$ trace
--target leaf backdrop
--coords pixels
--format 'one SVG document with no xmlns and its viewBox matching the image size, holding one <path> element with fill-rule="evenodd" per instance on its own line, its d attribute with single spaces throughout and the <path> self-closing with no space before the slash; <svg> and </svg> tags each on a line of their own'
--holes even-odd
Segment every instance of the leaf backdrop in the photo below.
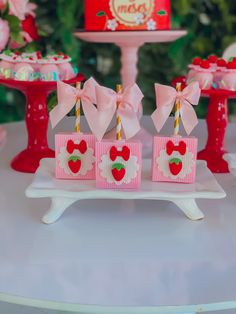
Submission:
<svg viewBox="0 0 236 314">
<path fill-rule="evenodd" d="M 229 44 L 236 41 L 236 7 L 234 1 L 216 0 L 172 0 L 172 28 L 183 28 L 188 30 L 188 35 L 171 44 L 147 44 L 140 49 L 138 66 L 139 70 L 138 83 L 145 94 L 144 111 L 149 114 L 155 107 L 154 82 L 169 84 L 172 78 L 186 73 L 186 67 L 193 57 L 198 56 L 205 57 L 212 53 L 220 55 Z M 73 36 L 73 32 L 79 28 L 83 28 L 84 21 L 83 14 L 83 0 L 38 0 L 34 1 L 38 6 L 37 13 L 37 21 L 42 37 L 39 43 L 29 46 L 28 50 L 36 48 L 44 52 L 57 51 L 62 51 L 70 55 L 73 59 L 73 63 L 88 77 L 93 76 L 102 84 L 113 87 L 120 81 L 120 52 L 118 48 L 109 44 L 93 44 L 80 41 Z M 6 122 L 20 120 L 24 118 L 24 97 L 19 93 L 0 86 L 0 122 Z M 207 102 L 203 100 L 197 110 L 199 117 L 205 117 Z M 49 108 L 54 102 L 55 98 L 49 97 Z"/>
</svg>

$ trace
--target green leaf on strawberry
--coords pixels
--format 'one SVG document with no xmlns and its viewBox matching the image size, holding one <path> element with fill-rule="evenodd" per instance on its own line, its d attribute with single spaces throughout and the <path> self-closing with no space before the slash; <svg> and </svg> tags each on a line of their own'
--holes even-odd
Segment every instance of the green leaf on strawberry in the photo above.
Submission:
<svg viewBox="0 0 236 314">
<path fill-rule="evenodd" d="M 69 161 L 74 161 L 75 162 L 79 160 L 80 160 L 82 159 L 78 156 L 74 155 L 75 156 L 70 156 L 69 159 Z"/>
<path fill-rule="evenodd" d="M 179 165 L 177 164 L 182 163 L 182 160 L 178 158 L 173 158 L 169 160 L 169 163 L 172 164 L 174 164 L 172 163 Z"/>
<path fill-rule="evenodd" d="M 167 12 L 163 9 L 158 11 L 155 13 L 158 15 L 164 16 L 167 15 Z"/>
<path fill-rule="evenodd" d="M 125 169 L 125 166 L 121 163 L 116 163 L 112 165 L 112 169 L 117 169 L 118 170 Z"/>
</svg>

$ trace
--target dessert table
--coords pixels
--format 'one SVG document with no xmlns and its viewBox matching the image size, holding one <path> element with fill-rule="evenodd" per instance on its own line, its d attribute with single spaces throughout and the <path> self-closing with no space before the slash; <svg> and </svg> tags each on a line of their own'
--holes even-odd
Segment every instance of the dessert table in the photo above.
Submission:
<svg viewBox="0 0 236 314">
<path fill-rule="evenodd" d="M 209 311 L 225 310 L 222 314 L 230 313 L 226 309 L 236 309 L 236 213 L 235 209 L 236 197 L 236 179 L 229 174 L 216 174 L 216 178 L 228 195 L 225 199 L 198 201 L 205 214 L 205 220 L 194 222 L 187 220 L 174 204 L 165 201 L 139 200 L 82 200 L 79 205 L 74 204 L 56 224 L 48 226 L 41 223 L 40 219 L 50 203 L 50 199 L 28 199 L 25 195 L 25 190 L 32 181 L 34 175 L 15 172 L 10 168 L 10 161 L 26 140 L 26 130 L 23 122 L 4 125 L 8 135 L 6 144 L 0 152 L 0 233 L 0 301 L 37 307 L 43 309 L 50 309 L 84 313 L 133 313 L 137 314 L 166 313 L 193 313 Z M 226 145 L 231 152 L 236 152 L 236 124 L 229 124 L 229 130 L 227 134 Z M 205 121 L 201 121 L 192 134 L 200 138 L 200 149 L 204 147 L 207 133 Z M 53 132 L 71 130 L 75 119 L 66 118 Z M 143 117 L 142 124 L 150 133 L 154 134 L 154 129 L 149 117 Z M 53 148 L 53 134 L 49 129 L 49 143 Z M 171 121 L 164 127 L 163 133 L 172 127 Z M 86 128 L 83 120 L 82 127 Z"/>
</svg>

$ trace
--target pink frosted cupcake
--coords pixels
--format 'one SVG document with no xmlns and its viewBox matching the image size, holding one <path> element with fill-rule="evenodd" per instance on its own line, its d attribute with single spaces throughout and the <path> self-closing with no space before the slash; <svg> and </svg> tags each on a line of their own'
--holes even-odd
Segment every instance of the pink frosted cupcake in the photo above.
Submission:
<svg viewBox="0 0 236 314">
<path fill-rule="evenodd" d="M 58 81 L 59 79 L 59 70 L 57 65 L 53 63 L 48 62 L 46 63 L 42 63 L 40 67 L 40 72 L 41 80 L 44 81 Z"/>
<path fill-rule="evenodd" d="M 7 61 L 3 60 L 1 61 L 0 62 L 0 78 L 3 78 L 8 79 L 12 78 L 13 73 L 12 68 L 13 70 L 14 63 L 12 62 Z"/>
<path fill-rule="evenodd" d="M 196 72 L 194 76 L 192 77 L 192 81 L 196 81 L 198 82 L 201 89 L 205 89 L 207 90 L 212 88 L 213 80 L 213 74 L 214 70 L 212 70 L 210 63 L 208 60 L 202 60 L 202 61 L 199 68 Z"/>
<path fill-rule="evenodd" d="M 8 79 L 13 78 L 13 69 L 15 61 L 17 57 L 17 54 L 14 53 L 9 51 L 4 51 L 4 52 L 0 54 L 0 60 L 1 58 L 0 65 L 0 77 L 3 78 Z"/>
<path fill-rule="evenodd" d="M 221 89 L 224 89 L 232 91 L 236 91 L 236 62 L 234 61 L 229 61 L 227 65 L 227 70 L 226 68 L 225 73 L 222 78 L 222 79 L 219 84 Z"/>
<path fill-rule="evenodd" d="M 227 66 L 227 62 L 223 59 L 218 59 L 217 62 L 217 67 L 215 72 L 214 73 L 214 77 L 213 79 L 214 83 L 214 87 L 218 89 L 219 87 L 220 89 L 220 83 L 222 79 L 226 72 Z"/>
<path fill-rule="evenodd" d="M 34 69 L 29 63 L 23 62 L 19 62 L 17 63 L 16 63 L 13 69 L 14 77 L 15 80 L 24 81 L 33 81 L 34 79 Z"/>
<path fill-rule="evenodd" d="M 60 74 L 60 79 L 63 80 L 68 80 L 72 79 L 75 75 L 72 65 L 68 62 L 58 63 L 58 67 Z"/>
<path fill-rule="evenodd" d="M 189 64 L 188 68 L 190 69 L 187 76 L 187 84 L 189 84 L 193 81 L 193 77 L 194 77 L 197 71 L 199 71 L 201 62 L 202 62 L 202 59 L 198 57 L 194 58 L 191 64 Z"/>
</svg>

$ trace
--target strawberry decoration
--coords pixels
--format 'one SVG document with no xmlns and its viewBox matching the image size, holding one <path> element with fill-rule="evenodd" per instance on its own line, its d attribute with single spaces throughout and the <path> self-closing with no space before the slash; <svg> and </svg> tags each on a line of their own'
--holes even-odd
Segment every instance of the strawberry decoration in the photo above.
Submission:
<svg viewBox="0 0 236 314">
<path fill-rule="evenodd" d="M 171 173 L 175 176 L 176 176 L 181 172 L 182 168 L 182 160 L 179 158 L 173 158 L 169 160 L 169 168 Z"/>
<path fill-rule="evenodd" d="M 68 163 L 69 169 L 70 169 L 72 173 L 76 174 L 80 171 L 81 165 L 81 158 L 78 156 L 74 155 L 74 156 L 69 157 Z"/>
<path fill-rule="evenodd" d="M 112 174 L 114 179 L 119 182 L 120 181 L 123 179 L 126 173 L 125 166 L 121 163 L 116 163 L 112 165 Z"/>
</svg>

